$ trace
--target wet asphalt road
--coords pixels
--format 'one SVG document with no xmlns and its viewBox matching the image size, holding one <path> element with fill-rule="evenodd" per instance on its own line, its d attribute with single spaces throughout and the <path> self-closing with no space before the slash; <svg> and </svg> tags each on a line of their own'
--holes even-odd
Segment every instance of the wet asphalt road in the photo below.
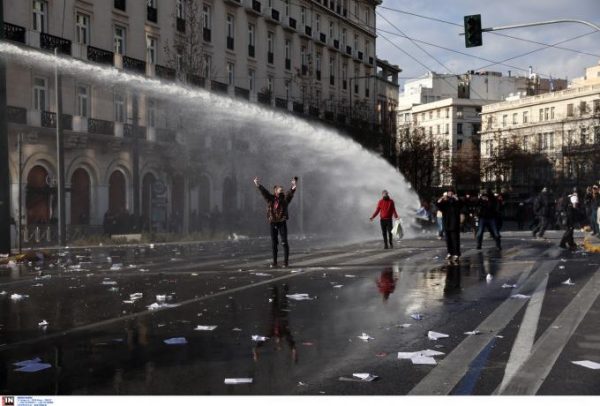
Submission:
<svg viewBox="0 0 600 406">
<path fill-rule="evenodd" d="M 600 362 L 600 300 L 600 256 L 560 251 L 556 246 L 559 234 L 550 232 L 548 240 L 531 240 L 526 233 L 505 233 L 502 252 L 487 240 L 482 251 L 475 250 L 472 238 L 463 234 L 463 258 L 458 266 L 446 264 L 443 242 L 427 237 L 403 241 L 393 250 L 382 250 L 379 241 L 318 249 L 323 240 L 292 240 L 292 268 L 268 270 L 269 241 L 262 239 L 230 242 L 121 248 L 69 249 L 43 262 L 0 268 L 0 390 L 3 394 L 150 395 L 259 395 L 476 394 L 600 395 L 600 372 L 570 363 L 581 360 Z M 415 365 L 408 359 L 397 359 L 397 352 L 413 352 L 428 349 L 445 353 L 435 357 L 437 365 Z M 38 357 L 50 367 L 35 373 L 17 372 L 14 363 Z M 352 381 L 352 374 L 360 372 L 380 376 L 373 382 Z M 253 378 L 252 384 L 224 385 L 225 378 Z M 428 339 L 428 330 L 450 335 L 435 342 Z M 185 345 L 168 345 L 163 340 L 185 337 Z M 306 293 L 312 300 L 296 301 L 285 296 Z M 213 331 L 195 331 L 197 325 L 217 325 Z M 264 343 L 253 342 L 252 335 L 269 337 Z M 374 338 L 365 342 L 357 337 L 364 333 Z M 142 293 L 141 299 L 129 300 L 133 293 Z M 532 298 L 510 298 L 519 292 Z M 155 310 L 148 309 L 154 302 L 164 306 Z M 517 289 L 503 288 L 503 284 L 517 284 Z M 25 296 L 20 300 L 10 299 L 14 293 Z M 422 314 L 422 320 L 413 320 L 412 314 Z M 574 285 L 561 284 L 570 277 Z M 49 323 L 46 328 L 37 325 L 44 320 Z M 464 334 L 479 329 L 477 336 Z"/>
</svg>

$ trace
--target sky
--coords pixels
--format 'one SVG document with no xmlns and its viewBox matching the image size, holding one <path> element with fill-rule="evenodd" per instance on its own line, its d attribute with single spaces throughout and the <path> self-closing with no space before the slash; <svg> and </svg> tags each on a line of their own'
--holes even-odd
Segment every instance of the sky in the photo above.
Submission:
<svg viewBox="0 0 600 406">
<path fill-rule="evenodd" d="M 600 25 L 600 0 L 385 0 L 376 9 L 376 20 L 378 32 L 377 45 L 377 56 L 401 67 L 401 85 L 408 78 L 421 77 L 431 70 L 440 73 L 464 73 L 470 70 L 500 71 L 506 76 L 509 70 L 515 75 L 526 75 L 529 66 L 543 77 L 564 78 L 570 80 L 584 75 L 586 67 L 600 63 L 600 32 L 581 24 L 566 23 L 499 31 L 496 33 L 546 44 L 555 44 L 561 41 L 570 40 L 557 46 L 587 53 L 591 55 L 555 48 L 489 33 L 483 33 L 483 47 L 465 48 L 464 37 L 457 35 L 463 31 L 463 19 L 464 15 L 481 14 L 482 28 L 559 19 L 581 19 Z M 422 49 L 403 36 L 462 52 L 471 56 L 463 55 L 415 41 Z M 391 9 L 407 12 L 459 24 L 458 26 L 397 12 Z M 506 65 L 488 65 L 539 49 L 543 50 L 506 61 Z"/>
</svg>

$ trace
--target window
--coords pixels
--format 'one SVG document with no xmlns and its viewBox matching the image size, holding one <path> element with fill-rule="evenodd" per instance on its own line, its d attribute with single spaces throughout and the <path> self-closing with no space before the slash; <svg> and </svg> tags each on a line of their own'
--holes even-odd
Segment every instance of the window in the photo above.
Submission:
<svg viewBox="0 0 600 406">
<path fill-rule="evenodd" d="M 459 139 L 458 141 L 457 139 L 457 145 L 456 149 L 459 150 L 461 149 L 463 144 L 463 140 Z"/>
<path fill-rule="evenodd" d="M 291 43 L 289 39 L 286 39 L 285 42 L 285 59 L 287 60 L 291 59 Z"/>
<path fill-rule="evenodd" d="M 440 132 L 440 125 L 438 125 L 440 124 L 436 125 L 436 134 L 438 134 L 439 136 Z"/>
<path fill-rule="evenodd" d="M 584 115 L 586 113 L 587 109 L 587 103 L 585 101 L 581 101 L 580 104 L 579 108 L 580 112 L 580 115 Z"/>
<path fill-rule="evenodd" d="M 441 113 L 439 108 L 438 110 L 437 108 L 436 113 L 436 118 L 440 118 Z"/>
<path fill-rule="evenodd" d="M 47 1 L 39 1 L 35 0 L 33 3 L 33 30 L 40 32 L 46 32 L 47 28 Z"/>
<path fill-rule="evenodd" d="M 284 6 L 285 10 L 285 15 L 286 17 L 289 16 L 289 0 L 285 0 L 285 8 Z"/>
<path fill-rule="evenodd" d="M 543 121 L 544 109 L 539 109 L 539 121 Z"/>
<path fill-rule="evenodd" d="M 528 122 L 528 112 L 526 111 L 522 113 L 522 118 L 523 124 L 529 123 Z"/>
<path fill-rule="evenodd" d="M 301 64 L 302 66 L 306 66 L 307 64 L 306 46 L 302 46 L 301 49 Z"/>
<path fill-rule="evenodd" d="M 121 55 L 125 54 L 126 50 L 126 28 L 119 26 L 114 26 L 114 52 Z"/>
<path fill-rule="evenodd" d="M 39 111 L 46 111 L 47 101 L 47 84 L 46 79 L 42 78 L 34 78 L 33 95 L 33 109 Z"/>
<path fill-rule="evenodd" d="M 596 144 L 600 144 L 600 126 L 596 126 L 594 129 L 595 138 L 594 141 Z"/>
<path fill-rule="evenodd" d="M 428 128 L 428 132 L 431 137 L 433 134 L 433 130 L 431 126 Z"/>
<path fill-rule="evenodd" d="M 457 112 L 456 117 L 459 118 L 463 118 L 463 108 L 464 107 L 461 106 L 457 107 Z"/>
<path fill-rule="evenodd" d="M 122 94 L 118 94 L 116 95 L 115 96 L 115 121 L 121 123 L 122 123 L 126 122 L 126 115 L 125 98 Z"/>
<path fill-rule="evenodd" d="M 305 7 L 301 7 L 300 13 L 300 17 L 301 25 L 305 25 L 306 23 L 306 11 Z"/>
<path fill-rule="evenodd" d="M 316 33 L 320 33 L 321 32 L 320 27 L 321 29 L 320 20 L 320 16 L 318 13 L 316 16 L 316 20 L 315 25 Z"/>
<path fill-rule="evenodd" d="M 554 133 L 549 133 L 549 147 L 552 151 L 554 148 Z"/>
<path fill-rule="evenodd" d="M 88 117 L 89 115 L 89 87 L 82 85 L 77 85 L 77 116 Z"/>
<path fill-rule="evenodd" d="M 446 118 L 449 118 L 450 113 L 450 109 L 448 108 L 446 108 Z"/>
<path fill-rule="evenodd" d="M 229 14 L 227 15 L 226 24 L 226 29 L 227 37 L 230 38 L 234 38 L 234 16 Z"/>
<path fill-rule="evenodd" d="M 551 107 L 550 110 L 550 119 L 554 119 L 555 117 L 555 107 Z"/>
<path fill-rule="evenodd" d="M 518 123 L 518 115 L 517 113 L 513 113 L 512 118 L 512 124 L 515 125 Z"/>
<path fill-rule="evenodd" d="M 285 81 L 285 92 L 286 100 L 289 100 L 290 98 L 290 81 Z"/>
<path fill-rule="evenodd" d="M 89 44 L 90 22 L 90 18 L 88 15 L 77 13 L 76 20 L 76 39 L 79 44 L 85 45 Z"/>
<path fill-rule="evenodd" d="M 573 117 L 574 113 L 574 108 L 573 104 L 567 104 L 567 117 Z"/>
<path fill-rule="evenodd" d="M 211 6 L 206 4 L 203 4 L 203 14 L 202 18 L 203 28 L 206 29 L 211 29 Z"/>
<path fill-rule="evenodd" d="M 463 132 L 463 124 L 461 123 L 457 123 L 457 134 L 461 134 L 462 136 Z"/>
<path fill-rule="evenodd" d="M 272 54 L 273 52 L 274 41 L 273 40 L 274 36 L 273 32 L 268 31 L 267 38 L 268 52 Z"/>
<path fill-rule="evenodd" d="M 204 57 L 204 61 L 203 72 L 204 78 L 210 78 L 211 75 L 212 59 L 211 55 L 207 54 L 205 54 Z"/>
<path fill-rule="evenodd" d="M 346 43 L 347 37 L 347 32 L 345 28 L 343 28 L 342 31 L 342 39 L 341 37 L 342 42 L 342 46 L 345 47 L 347 42 Z"/>
<path fill-rule="evenodd" d="M 367 27 L 367 29 L 370 28 L 370 11 L 367 7 L 365 10 L 365 23 Z"/>
<path fill-rule="evenodd" d="M 549 120 L 549 110 L 550 110 L 549 108 L 545 108 L 544 111 L 544 120 Z"/>
<path fill-rule="evenodd" d="M 156 52 L 157 48 L 157 39 L 150 36 L 146 36 L 147 53 L 147 57 L 146 59 L 148 64 L 156 64 L 157 62 L 157 56 Z"/>
<path fill-rule="evenodd" d="M 248 74 L 249 90 L 252 92 L 256 91 L 255 90 L 255 70 L 251 69 L 248 70 Z"/>
<path fill-rule="evenodd" d="M 587 128 L 583 127 L 580 130 L 580 141 L 581 145 L 583 145 L 587 144 Z"/>
<path fill-rule="evenodd" d="M 502 118 L 502 125 L 503 127 L 507 126 L 508 116 L 509 115 L 503 115 Z"/>
<path fill-rule="evenodd" d="M 600 100 L 594 100 L 593 103 L 593 110 L 594 114 L 596 114 L 600 113 Z M 600 72 L 599 73 L 600 75 Z"/>
<path fill-rule="evenodd" d="M 334 56 L 330 56 L 329 63 L 330 85 L 334 85 L 335 71 L 335 58 Z"/>
<path fill-rule="evenodd" d="M 250 58 L 255 56 L 255 26 L 252 24 L 248 24 L 248 50 Z"/>
<path fill-rule="evenodd" d="M 433 119 L 433 111 L 429 111 L 429 118 L 430 120 Z"/>
<path fill-rule="evenodd" d="M 267 79 L 267 89 L 270 94 L 272 94 L 273 90 L 273 78 L 272 76 L 268 76 Z"/>
<path fill-rule="evenodd" d="M 235 72 L 234 64 L 232 63 L 227 63 L 227 68 L 228 84 L 231 86 L 235 85 L 234 84 L 234 70 Z"/>
<path fill-rule="evenodd" d="M 445 126 L 445 134 L 449 134 L 449 123 L 446 123 Z"/>
<path fill-rule="evenodd" d="M 329 23 L 329 37 L 332 42 L 334 37 L 335 32 L 334 27 L 334 22 L 330 20 Z"/>
<path fill-rule="evenodd" d="M 156 101 L 152 99 L 147 99 L 147 126 L 151 128 L 155 128 L 156 126 Z"/>
<path fill-rule="evenodd" d="M 316 71 L 319 72 L 321 71 L 321 53 L 319 52 L 317 52 L 316 57 Z"/>
<path fill-rule="evenodd" d="M 156 8 L 156 0 L 147 0 L 147 6 L 152 8 Z"/>
<path fill-rule="evenodd" d="M 180 19 L 185 19 L 185 4 L 184 0 L 177 0 L 176 5 L 176 17 Z"/>
</svg>

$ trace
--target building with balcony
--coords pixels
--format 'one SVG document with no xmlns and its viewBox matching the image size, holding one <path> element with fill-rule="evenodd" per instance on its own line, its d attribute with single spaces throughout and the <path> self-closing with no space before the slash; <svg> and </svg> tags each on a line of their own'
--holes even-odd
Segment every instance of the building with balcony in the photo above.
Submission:
<svg viewBox="0 0 600 406">
<path fill-rule="evenodd" d="M 261 0 L 216 0 L 199 2 L 187 0 L 135 0 L 88 1 L 72 0 L 11 2 L 4 0 L 5 36 L 12 43 L 46 52 L 58 51 L 61 55 L 165 81 L 174 81 L 343 126 L 348 126 L 361 105 L 363 121 L 374 126 L 380 109 L 376 89 L 375 10 L 380 0 Z M 60 90 L 64 107 L 60 118 L 56 117 L 56 88 L 53 71 L 12 62 L 7 67 L 7 90 L 11 165 L 12 209 L 16 219 L 18 206 L 22 206 L 24 223 L 31 226 L 50 223 L 55 219 L 56 191 L 55 127 L 59 118 L 65 133 L 66 150 L 67 224 L 93 227 L 102 225 L 106 214 L 124 211 L 141 216 L 146 224 L 160 221 L 166 226 L 174 217 L 177 230 L 188 230 L 192 211 L 199 216 L 212 210 L 241 209 L 246 199 L 234 193 L 233 207 L 225 207 L 223 196 L 232 194 L 238 173 L 215 160 L 215 154 L 203 151 L 213 161 L 194 181 L 187 176 L 183 159 L 185 131 L 164 102 L 127 89 L 107 86 L 65 75 Z M 235 134 L 228 134 L 217 142 L 205 141 L 205 150 L 220 148 L 225 156 L 221 161 L 231 161 L 236 148 Z M 154 184 L 165 186 L 164 207 L 155 210 L 150 202 Z M 18 169 L 17 138 L 22 138 L 23 167 Z M 191 52 L 182 45 L 191 42 L 195 48 Z M 19 188 L 23 191 L 21 203 L 17 199 Z"/>
<path fill-rule="evenodd" d="M 575 186 L 583 187 L 598 181 L 600 170 L 600 87 L 599 76 L 600 64 L 587 69 L 585 77 L 574 80 L 569 89 L 532 96 L 517 96 L 505 101 L 485 105 L 482 110 L 481 159 L 483 181 L 491 185 L 500 185 L 522 193 L 538 192 L 542 186 L 552 186 L 559 189 Z M 501 165 L 516 161 L 522 165 Z"/>
</svg>

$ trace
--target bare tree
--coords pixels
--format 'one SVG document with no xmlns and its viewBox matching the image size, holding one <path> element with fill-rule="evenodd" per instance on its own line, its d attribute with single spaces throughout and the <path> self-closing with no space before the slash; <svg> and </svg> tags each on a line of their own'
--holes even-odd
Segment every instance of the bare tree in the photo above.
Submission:
<svg viewBox="0 0 600 406">
<path fill-rule="evenodd" d="M 435 143 L 432 138 L 427 136 L 422 128 L 411 129 L 409 125 L 399 129 L 396 145 L 398 169 L 406 178 L 421 197 L 427 199 L 433 197 L 433 185 L 435 169 L 434 165 L 436 149 Z"/>
</svg>

